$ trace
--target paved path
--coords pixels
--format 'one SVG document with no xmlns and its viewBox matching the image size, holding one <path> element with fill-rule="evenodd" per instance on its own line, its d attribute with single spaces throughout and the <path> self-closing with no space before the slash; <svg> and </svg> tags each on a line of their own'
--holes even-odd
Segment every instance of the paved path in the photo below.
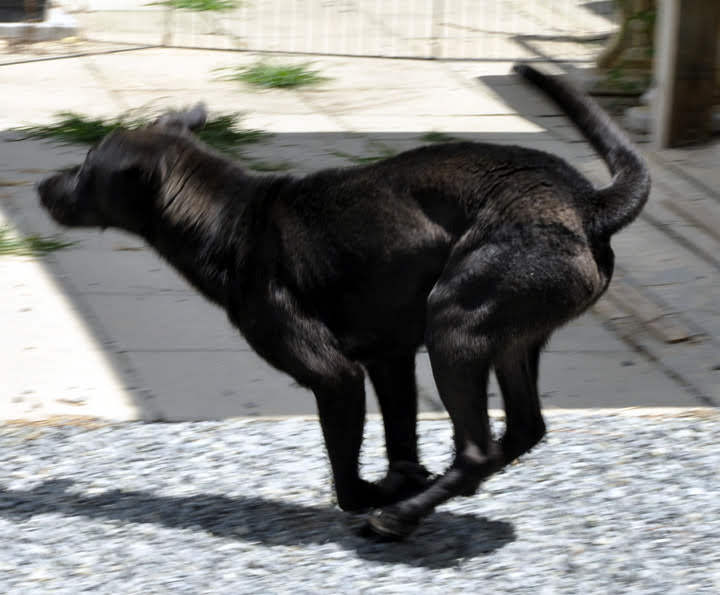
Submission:
<svg viewBox="0 0 720 595">
<path fill-rule="evenodd" d="M 53 415 L 86 415 L 122 419 L 201 419 L 245 415 L 274 415 L 314 413 L 312 396 L 260 361 L 228 324 L 223 313 L 203 300 L 136 238 L 110 232 L 63 232 L 76 245 L 38 260 L 0 256 L 0 418 L 42 418 Z M 314 91 L 251 91 L 230 82 L 215 80 L 213 69 L 253 62 L 254 54 L 184 50 L 152 49 L 0 66 L 0 82 L 4 90 L 0 131 L 24 124 L 47 122 L 61 109 L 108 116 L 143 106 L 179 106 L 202 99 L 216 112 L 245 111 L 245 125 L 275 132 L 271 140 L 249 147 L 245 161 L 256 168 L 282 164 L 297 172 L 348 164 L 355 158 L 397 151 L 421 144 L 425 131 L 442 131 L 463 138 L 522 144 L 551 151 L 565 157 L 600 183 L 608 179 L 601 163 L 557 110 L 509 76 L 510 63 L 452 63 L 332 57 L 314 59 L 314 67 L 332 79 Z M 651 203 L 643 217 L 614 241 L 620 272 L 610 295 L 592 312 L 557 333 L 542 361 L 541 387 L 546 408 L 602 408 L 624 406 L 700 406 L 720 404 L 718 277 L 720 243 L 711 219 L 719 214 L 714 146 L 650 155 L 655 181 Z M 0 217 L 24 232 L 55 233 L 59 231 L 38 207 L 32 185 L 53 169 L 80 161 L 85 149 L 38 141 L 0 142 Z M 433 412 L 441 410 L 424 354 L 417 356 L 423 410 Z M 493 384 L 492 406 L 500 406 Z"/>
</svg>

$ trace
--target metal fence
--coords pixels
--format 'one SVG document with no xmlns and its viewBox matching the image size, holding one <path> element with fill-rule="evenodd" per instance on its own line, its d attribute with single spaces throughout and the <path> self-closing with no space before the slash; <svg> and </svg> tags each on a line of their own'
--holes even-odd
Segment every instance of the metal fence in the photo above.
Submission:
<svg viewBox="0 0 720 595">
<path fill-rule="evenodd" d="M 75 0 L 74 10 L 86 38 L 94 41 L 220 49 L 237 49 L 257 51 L 395 57 L 503 60 L 526 59 L 551 56 L 555 59 L 584 61 L 594 59 L 604 40 L 615 30 L 611 0 L 592 1 L 588 0 L 240 0 L 229 10 L 192 10 L 175 8 L 188 1 L 169 0 L 159 3 L 148 0 Z M 196 4 L 232 4 L 232 0 L 197 0 Z"/>
</svg>

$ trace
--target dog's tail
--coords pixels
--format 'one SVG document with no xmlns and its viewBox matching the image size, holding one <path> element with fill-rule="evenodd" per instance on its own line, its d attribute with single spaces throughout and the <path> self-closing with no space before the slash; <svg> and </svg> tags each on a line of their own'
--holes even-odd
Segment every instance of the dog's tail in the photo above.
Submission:
<svg viewBox="0 0 720 595">
<path fill-rule="evenodd" d="M 553 99 L 584 135 L 607 164 L 614 178 L 609 186 L 597 190 L 591 207 L 589 226 L 596 234 L 609 237 L 633 221 L 646 203 L 650 189 L 650 177 L 645 161 L 629 139 L 595 101 L 557 78 L 546 75 L 526 64 L 516 64 L 513 69 L 524 78 L 536 86 Z"/>
</svg>

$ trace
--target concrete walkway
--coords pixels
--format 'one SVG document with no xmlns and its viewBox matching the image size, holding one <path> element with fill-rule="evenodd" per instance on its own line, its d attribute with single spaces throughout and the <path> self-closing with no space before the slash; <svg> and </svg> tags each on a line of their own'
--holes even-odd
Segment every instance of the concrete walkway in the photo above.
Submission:
<svg viewBox="0 0 720 595">
<path fill-rule="evenodd" d="M 54 169 L 81 161 L 86 149 L 39 141 L 8 142 L 15 126 L 50 122 L 56 112 L 72 110 L 91 115 L 115 116 L 133 108 L 176 107 L 203 99 L 216 112 L 245 111 L 245 126 L 274 132 L 266 142 L 249 146 L 244 160 L 249 167 L 306 172 L 323 167 L 348 165 L 358 158 L 395 152 L 425 143 L 423 133 L 437 130 L 462 138 L 527 145 L 560 154 L 601 184 L 608 179 L 602 164 L 557 110 L 509 76 L 509 62 L 457 63 L 330 57 L 313 59 L 313 67 L 331 80 L 309 91 L 255 91 L 217 78 L 215 69 L 254 62 L 258 56 L 245 53 L 149 49 L 46 61 L 0 65 L 0 83 L 3 89 L 0 153 L 0 225 L 9 224 L 24 233 L 54 234 L 60 231 L 39 208 L 32 185 Z M 43 419 L 58 415 L 89 416 L 113 419 L 195 419 L 314 413 L 313 397 L 261 361 L 227 322 L 223 313 L 207 303 L 138 240 L 117 232 L 61 232 L 74 245 L 42 258 L 0 257 L 0 419 Z M 720 404 L 719 215 L 717 146 L 649 155 L 654 175 L 653 197 L 643 217 L 614 241 L 619 269 L 611 291 L 595 310 L 556 334 L 542 362 L 541 387 L 546 408 L 690 407 Z M 424 412 L 441 412 L 425 354 L 417 356 Z M 491 406 L 501 405 L 494 384 Z M 282 61 L 307 61 L 290 55 Z"/>
</svg>

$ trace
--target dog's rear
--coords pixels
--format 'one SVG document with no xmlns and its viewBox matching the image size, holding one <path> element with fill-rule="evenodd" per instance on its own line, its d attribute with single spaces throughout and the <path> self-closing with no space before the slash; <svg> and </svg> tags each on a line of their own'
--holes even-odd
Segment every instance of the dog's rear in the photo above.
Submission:
<svg viewBox="0 0 720 595">
<path fill-rule="evenodd" d="M 515 70 L 555 100 L 605 160 L 614 178 L 609 186 L 594 190 L 573 168 L 547 155 L 545 176 L 538 171 L 536 160 L 544 161 L 541 153 L 525 151 L 508 160 L 508 153 L 498 150 L 495 168 L 501 174 L 488 174 L 498 200 L 488 207 L 492 222 L 481 216 L 455 243 L 442 273 L 428 298 L 426 340 L 436 385 L 453 423 L 456 451 L 454 465 L 425 492 L 374 513 L 369 522 L 376 532 L 394 537 L 409 533 L 420 519 L 451 496 L 473 494 L 482 480 L 532 448 L 546 433 L 537 386 L 540 353 L 553 331 L 585 310 L 604 293 L 612 275 L 613 254 L 609 244 L 609 237 L 636 218 L 649 196 L 650 181 L 646 165 L 630 142 L 595 102 L 569 86 L 526 65 L 516 65 Z M 490 432 L 487 414 L 487 383 L 491 368 L 495 371 L 506 411 L 506 431 L 497 443 Z"/>
</svg>

